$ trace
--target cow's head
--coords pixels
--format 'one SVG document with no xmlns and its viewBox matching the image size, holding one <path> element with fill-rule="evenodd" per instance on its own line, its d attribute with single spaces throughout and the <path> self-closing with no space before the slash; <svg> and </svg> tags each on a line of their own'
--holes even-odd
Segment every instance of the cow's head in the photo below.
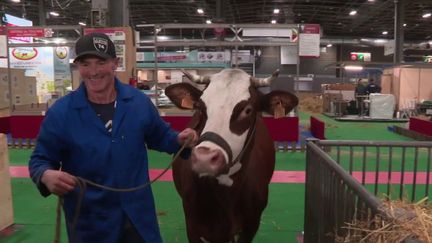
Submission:
<svg viewBox="0 0 432 243">
<path fill-rule="evenodd" d="M 277 77 L 279 70 L 267 78 L 256 78 L 239 69 L 225 69 L 220 72 L 209 76 L 200 76 L 184 72 L 188 78 L 197 83 L 207 84 L 203 91 L 188 83 L 173 84 L 166 88 L 165 93 L 178 108 L 185 109 L 191 109 L 195 110 L 190 126 L 200 134 L 200 139 L 191 154 L 192 169 L 201 176 L 205 175 L 218 177 L 220 183 L 225 174 L 232 175 L 241 167 L 241 163 L 233 163 L 244 148 L 247 138 L 254 129 L 256 119 L 259 112 L 264 111 L 273 115 L 280 112 L 284 115 L 293 109 L 298 103 L 297 97 L 289 92 L 281 91 L 273 91 L 265 95 L 260 93 L 256 87 L 267 86 Z"/>
</svg>

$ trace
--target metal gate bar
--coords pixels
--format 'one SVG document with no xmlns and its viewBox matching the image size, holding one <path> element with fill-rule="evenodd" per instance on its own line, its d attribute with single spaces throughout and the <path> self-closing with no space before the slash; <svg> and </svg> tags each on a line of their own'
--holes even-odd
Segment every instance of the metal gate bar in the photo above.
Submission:
<svg viewBox="0 0 432 243">
<path fill-rule="evenodd" d="M 336 236 L 345 236 L 353 231 L 345 228 L 347 222 L 358 220 L 374 223 L 372 219 L 378 214 L 385 219 L 390 217 L 383 208 L 380 200 L 376 197 L 382 190 L 381 183 L 386 187 L 384 191 L 390 199 L 392 186 L 396 183 L 399 187 L 398 198 L 403 199 L 406 183 L 412 183 L 411 196 L 408 200 L 414 201 L 418 194 L 426 197 L 430 195 L 431 169 L 431 158 L 432 142 L 366 141 L 344 141 L 322 140 L 309 140 L 307 146 L 306 161 L 306 178 L 304 242 L 335 242 Z M 421 182 L 426 184 L 424 195 L 419 192 L 419 173 L 427 173 Z M 366 189 L 365 184 L 373 184 L 371 192 Z M 362 173 L 357 180 L 352 176 L 354 173 Z M 369 174 L 375 176 L 372 180 L 365 175 Z M 400 179 L 395 177 L 400 173 Z M 399 162 L 401 166 L 396 166 Z"/>
</svg>

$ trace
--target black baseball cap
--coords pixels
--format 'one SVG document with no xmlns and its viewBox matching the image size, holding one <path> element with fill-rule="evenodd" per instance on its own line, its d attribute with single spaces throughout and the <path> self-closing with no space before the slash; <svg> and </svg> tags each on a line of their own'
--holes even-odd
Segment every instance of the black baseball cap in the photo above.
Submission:
<svg viewBox="0 0 432 243">
<path fill-rule="evenodd" d="M 88 34 L 83 36 L 78 39 L 75 45 L 75 49 L 76 55 L 74 62 L 86 56 L 96 56 L 105 59 L 116 58 L 116 53 L 114 44 L 106 34 L 95 32 Z"/>
</svg>

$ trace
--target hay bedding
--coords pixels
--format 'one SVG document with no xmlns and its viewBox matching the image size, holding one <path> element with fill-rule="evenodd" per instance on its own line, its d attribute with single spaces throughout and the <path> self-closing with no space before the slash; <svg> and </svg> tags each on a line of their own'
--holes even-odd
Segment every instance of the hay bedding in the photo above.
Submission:
<svg viewBox="0 0 432 243">
<path fill-rule="evenodd" d="M 383 206 L 390 216 L 391 220 L 387 220 L 377 215 L 372 221 L 358 221 L 351 223 L 346 223 L 345 229 L 348 229 L 348 235 L 344 237 L 336 236 L 336 243 L 361 242 L 387 243 L 400 242 L 423 242 L 428 243 L 432 242 L 432 205 L 425 203 L 426 198 L 417 203 L 409 203 L 402 201 L 384 201 Z"/>
<path fill-rule="evenodd" d="M 321 95 L 322 94 L 305 92 L 306 93 L 297 93 L 296 95 L 298 96 L 299 100 L 299 110 L 306 112 L 315 113 L 322 113 L 323 103 L 323 101 Z"/>
</svg>

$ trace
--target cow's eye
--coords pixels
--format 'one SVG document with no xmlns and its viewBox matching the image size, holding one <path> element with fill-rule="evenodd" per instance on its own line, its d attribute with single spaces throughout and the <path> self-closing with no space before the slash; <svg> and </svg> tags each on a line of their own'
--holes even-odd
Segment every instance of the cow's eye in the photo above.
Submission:
<svg viewBox="0 0 432 243">
<path fill-rule="evenodd" d="M 253 111 L 252 106 L 248 105 L 243 109 L 242 116 L 244 118 L 250 116 L 252 112 Z"/>
</svg>

